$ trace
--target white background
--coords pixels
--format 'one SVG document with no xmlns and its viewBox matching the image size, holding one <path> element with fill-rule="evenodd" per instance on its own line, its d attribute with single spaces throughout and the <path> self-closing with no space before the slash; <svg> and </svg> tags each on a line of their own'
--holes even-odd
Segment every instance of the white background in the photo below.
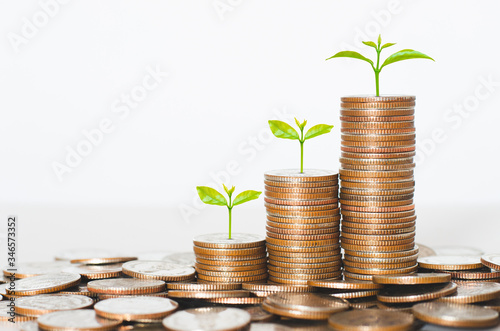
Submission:
<svg viewBox="0 0 500 331">
<path fill-rule="evenodd" d="M 213 206 L 204 208 L 197 201 L 195 186 L 223 181 L 236 186 L 236 192 L 246 189 L 263 190 L 263 171 L 299 166 L 299 143 L 271 138 L 266 121 L 281 113 L 285 120 L 307 118 L 310 124 L 329 123 L 336 125 L 331 134 L 306 142 L 306 167 L 338 170 L 340 153 L 339 106 L 341 95 L 374 93 L 373 73 L 366 62 L 344 59 L 324 60 L 347 46 L 372 58 L 374 51 L 361 45 L 359 40 L 375 40 L 381 31 L 384 42 L 399 43 L 383 52 L 384 57 L 399 49 L 413 48 L 434 57 L 436 62 L 425 60 L 406 61 L 386 67 L 381 73 L 381 93 L 417 95 L 416 121 L 418 141 L 416 202 L 418 219 L 417 241 L 430 246 L 452 244 L 474 246 L 490 251 L 499 251 L 500 212 L 499 173 L 500 74 L 499 55 L 500 7 L 497 1 L 258 1 L 234 0 L 176 1 L 115 1 L 2 1 L 0 5 L 0 156 L 0 218 L 13 214 L 19 217 L 19 258 L 24 261 L 49 260 L 61 249 L 91 246 L 136 252 L 156 250 L 190 250 L 193 234 L 226 231 L 226 210 Z M 234 209 L 233 231 L 265 233 L 265 212 L 262 198 Z M 66 165 L 67 152 L 89 143 L 83 132 L 97 129 L 104 119 L 113 128 L 58 177 L 53 164 Z M 133 107 L 125 107 L 121 96 L 140 91 L 144 79 L 155 86 Z M 151 69 L 169 74 L 157 83 L 149 79 Z"/>
</svg>

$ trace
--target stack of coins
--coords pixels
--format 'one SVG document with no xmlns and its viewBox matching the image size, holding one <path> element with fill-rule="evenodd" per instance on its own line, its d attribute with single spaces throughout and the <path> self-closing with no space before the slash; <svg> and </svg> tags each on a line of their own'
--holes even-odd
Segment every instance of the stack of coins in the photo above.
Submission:
<svg viewBox="0 0 500 331">
<path fill-rule="evenodd" d="M 338 175 L 332 171 L 307 169 L 302 173 L 297 170 L 278 170 L 265 173 L 265 204 L 267 211 L 267 235 L 266 239 L 269 256 L 268 266 L 270 282 L 294 285 L 307 285 L 307 280 L 312 280 L 341 277 L 341 259 L 339 241 L 339 227 L 340 217 L 338 205 Z"/>
<path fill-rule="evenodd" d="M 265 238 L 259 235 L 238 233 L 232 234 L 231 238 L 225 233 L 215 233 L 213 234 L 201 235 L 194 238 L 194 251 L 196 258 L 195 268 L 197 273 L 198 282 L 238 283 L 262 281 L 266 280 L 268 276 L 267 269 L 267 255 L 265 243 Z"/>
<path fill-rule="evenodd" d="M 346 279 L 369 280 L 375 275 L 412 273 L 417 270 L 417 250 L 414 243 L 416 215 L 413 202 L 414 188 L 414 175 L 415 137 L 414 116 L 415 96 L 383 96 L 381 97 L 343 97 L 341 107 L 341 152 L 340 164 L 341 192 L 340 196 L 342 219 L 341 244 L 344 251 L 344 275 Z"/>
</svg>

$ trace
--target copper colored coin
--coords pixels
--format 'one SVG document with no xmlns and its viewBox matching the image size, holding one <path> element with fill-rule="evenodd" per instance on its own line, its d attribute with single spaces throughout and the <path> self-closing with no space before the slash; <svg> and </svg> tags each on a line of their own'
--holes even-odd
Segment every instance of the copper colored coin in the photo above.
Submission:
<svg viewBox="0 0 500 331">
<path fill-rule="evenodd" d="M 264 202 L 272 204 L 278 204 L 286 206 L 312 206 L 335 205 L 336 209 L 338 206 L 338 198 L 318 199 L 314 200 L 312 199 L 308 200 L 292 199 L 279 199 L 264 197 Z"/>
<path fill-rule="evenodd" d="M 77 296 L 66 294 L 43 294 L 39 295 L 22 297 L 15 300 L 15 312 L 18 314 L 28 316 L 37 316 L 61 310 L 77 309 L 88 308 L 94 305 L 94 299 L 81 295 Z"/>
<path fill-rule="evenodd" d="M 405 116 L 340 116 L 340 120 L 346 122 L 397 122 L 414 121 L 414 115 L 407 115 Z"/>
<path fill-rule="evenodd" d="M 208 325 L 212 331 L 242 330 L 250 324 L 251 318 L 250 314 L 242 309 L 219 307 L 202 307 L 204 308 L 188 309 L 179 311 L 169 316 L 162 321 L 163 327 L 168 330 L 173 331 L 206 330 Z"/>
<path fill-rule="evenodd" d="M 355 95 L 349 96 L 341 97 L 341 102 L 368 103 L 374 103 L 372 102 L 381 103 L 407 102 L 416 101 L 416 96 L 404 95 L 373 96 L 369 95 Z"/>
<path fill-rule="evenodd" d="M 341 121 L 341 128 L 350 129 L 376 130 L 399 129 L 414 128 L 414 121 L 400 121 L 392 122 L 394 121 L 378 122 L 364 122 L 366 121 L 361 122 L 355 121 L 356 122 Z"/>
<path fill-rule="evenodd" d="M 409 275 L 378 275 L 373 277 L 373 282 L 378 284 L 391 285 L 414 285 L 427 284 L 446 283 L 451 281 L 451 277 L 449 274 L 441 273 L 416 273 Z"/>
<path fill-rule="evenodd" d="M 319 279 L 332 278 L 337 277 L 341 275 L 341 271 L 334 271 L 317 274 L 296 273 L 278 272 L 273 271 L 269 270 L 269 276 L 285 279 L 293 279 L 306 280 Z"/>
<path fill-rule="evenodd" d="M 276 227 L 267 225 L 266 230 L 271 233 L 277 234 L 294 235 L 320 235 L 337 233 L 339 231 L 339 227 L 337 226 L 326 227 L 324 228 L 311 229 L 291 228 L 293 227 L 288 228 Z M 267 224 L 272 223 L 268 221 Z"/>
<path fill-rule="evenodd" d="M 305 235 L 287 234 L 278 234 L 271 232 L 266 232 L 267 238 L 271 238 L 285 240 L 291 240 L 295 241 L 295 240 L 299 241 L 306 240 L 312 241 L 310 240 L 321 240 L 334 239 L 338 241 L 339 235 L 341 234 L 337 233 L 312 235 L 310 234 Z"/>
<path fill-rule="evenodd" d="M 413 199 L 406 199 L 408 200 L 390 201 L 366 201 L 344 200 L 340 200 L 341 204 L 342 204 L 342 208 L 351 206 L 358 207 L 381 208 L 405 206 L 413 204 Z"/>
<path fill-rule="evenodd" d="M 294 222 L 286 223 L 282 223 L 270 221 L 268 220 L 266 223 L 268 228 L 272 229 L 274 233 L 281 233 L 281 231 L 288 233 L 288 232 L 292 233 L 321 233 L 319 232 L 334 233 L 339 231 L 339 226 L 340 224 L 339 219 L 333 222 L 325 223 L 292 223 Z M 293 220 L 296 221 L 302 221 L 300 220 Z"/>
<path fill-rule="evenodd" d="M 270 192 L 274 192 L 292 194 L 315 194 L 334 193 L 338 191 L 338 184 L 335 184 L 335 186 L 330 186 L 314 188 L 297 188 L 268 186 L 268 185 L 265 186 L 265 190 Z"/>
<path fill-rule="evenodd" d="M 231 305 L 255 305 L 259 304 L 263 302 L 265 298 L 259 297 L 234 297 L 232 298 L 228 297 L 226 298 L 218 298 L 206 299 L 207 302 L 222 304 Z"/>
<path fill-rule="evenodd" d="M 477 303 L 474 305 L 480 306 L 486 308 L 492 309 L 498 312 L 500 312 L 500 298 L 498 298 L 496 299 Z"/>
<path fill-rule="evenodd" d="M 57 292 L 78 285 L 82 277 L 78 274 L 72 273 L 59 272 L 57 273 L 52 273 L 39 275 L 18 280 L 6 284 L 10 285 L 5 288 L 7 294 L 17 296 L 29 296 L 33 295 Z"/>
<path fill-rule="evenodd" d="M 178 290 L 170 290 L 167 295 L 172 298 L 178 298 L 201 299 L 225 298 L 232 297 L 230 298 L 240 297 L 247 297 L 251 294 L 249 291 L 241 290 L 234 290 L 212 291 L 213 290 L 207 291 L 200 291 Z"/>
<path fill-rule="evenodd" d="M 335 330 L 358 331 L 366 331 L 370 330 L 377 331 L 403 331 L 412 330 L 414 319 L 412 315 L 407 313 L 389 311 L 374 309 L 367 309 L 363 310 L 353 310 L 339 313 L 331 316 L 328 321 L 330 326 Z"/>
<path fill-rule="evenodd" d="M 413 107 L 411 108 L 387 109 L 375 109 L 377 108 L 369 109 L 364 109 L 360 110 L 352 109 L 347 109 L 345 108 L 340 110 L 340 115 L 343 116 L 381 116 L 379 117 L 388 116 L 403 116 L 414 115 L 415 111 Z"/>
<path fill-rule="evenodd" d="M 269 266 L 292 269 L 311 269 L 316 270 L 326 268 L 332 268 L 337 267 L 337 269 L 340 267 L 341 261 L 339 260 L 331 262 L 317 263 L 305 263 L 287 262 L 275 261 L 274 259 L 270 259 L 269 262 Z"/>
<path fill-rule="evenodd" d="M 273 245 L 288 247 L 288 246 L 309 247 L 325 246 L 337 244 L 339 240 L 335 239 L 315 240 L 298 240 L 294 241 L 288 240 L 283 240 L 271 238 L 267 237 L 269 238 L 266 238 L 266 242 Z"/>
<path fill-rule="evenodd" d="M 258 276 L 262 274 L 266 273 L 267 270 L 266 267 L 262 267 L 264 268 L 254 270 L 246 271 L 236 271 L 232 272 L 218 271 L 210 271 L 197 268 L 196 270 L 198 274 L 198 277 L 201 278 L 200 276 L 225 277 L 223 278 L 243 277 L 247 277 Z"/>
<path fill-rule="evenodd" d="M 68 268 L 64 269 L 64 272 L 76 273 L 81 275 L 85 279 L 90 279 L 88 280 L 111 278 L 120 277 L 122 274 L 122 266 L 121 262 L 116 264 L 96 265 L 84 265 L 72 266 Z"/>
<path fill-rule="evenodd" d="M 276 277 L 270 276 L 268 280 L 269 283 L 283 284 L 290 285 L 296 285 L 305 286 L 308 284 L 308 280 L 306 279 L 289 279 Z M 337 279 L 341 279 L 342 276 L 338 276 Z"/>
<path fill-rule="evenodd" d="M 402 274 L 415 272 L 418 268 L 416 265 L 414 265 L 416 266 L 393 269 L 373 268 L 370 269 L 349 267 L 348 266 L 344 266 L 344 270 L 348 272 L 353 273 L 365 275 L 372 275 L 397 274 Z"/>
<path fill-rule="evenodd" d="M 335 264 L 340 263 L 341 259 L 340 253 L 340 249 L 337 250 L 337 255 L 333 255 L 333 252 L 323 257 L 293 257 L 279 256 L 271 254 L 269 256 L 269 263 L 274 263 L 274 264 L 279 262 L 284 263 L 315 264 L 326 263 L 330 263 Z"/>
<path fill-rule="evenodd" d="M 301 247 L 280 247 L 276 251 L 271 247 L 278 247 L 278 246 L 268 244 L 269 254 L 270 257 L 274 256 L 278 256 L 296 258 L 306 258 L 327 257 L 340 254 L 339 245 L 334 245 L 318 247 L 307 248 Z"/>
<path fill-rule="evenodd" d="M 399 218 L 394 221 L 394 219 L 367 219 L 344 216 L 344 218 L 342 222 L 342 226 L 353 228 L 372 230 L 381 230 L 398 229 L 405 228 L 411 226 L 415 226 L 416 216 L 411 216 Z"/>
<path fill-rule="evenodd" d="M 347 291 L 342 291 L 330 293 L 328 294 L 331 296 L 343 299 L 353 299 L 371 297 L 376 296 L 379 291 L 380 290 L 368 290 L 364 291 L 351 291 L 345 292 Z"/>
<path fill-rule="evenodd" d="M 172 283 L 167 283 L 167 289 L 172 290 L 195 291 L 220 291 L 233 290 L 237 290 L 241 289 L 241 284 L 227 283 L 193 283 L 177 282 Z"/>
<path fill-rule="evenodd" d="M 269 264 L 268 268 L 269 272 L 276 273 L 280 273 L 287 274 L 285 273 L 310 274 L 324 274 L 336 272 L 340 270 L 340 265 L 332 267 L 315 268 L 308 267 L 304 268 L 294 267 L 281 267 Z M 273 274 L 277 277 L 279 275 Z M 288 277 L 283 277 L 286 278 Z"/>
<path fill-rule="evenodd" d="M 300 206 L 293 206 L 277 204 L 269 203 L 265 203 L 266 210 L 269 212 L 270 211 L 275 211 L 302 212 L 325 211 L 329 211 L 338 208 L 337 204 L 335 203 L 328 204 L 322 205 Z"/>
<path fill-rule="evenodd" d="M 396 258 L 403 257 L 412 256 L 418 253 L 418 247 L 417 246 L 404 250 L 400 250 L 385 252 L 370 251 L 368 250 L 362 251 L 358 250 L 346 249 L 345 254 L 352 256 L 368 258 Z"/>
<path fill-rule="evenodd" d="M 149 322 L 160 322 L 162 318 L 166 317 L 178 309 L 178 303 L 167 298 L 151 297 L 139 297 L 119 298 L 114 298 L 101 301 L 95 304 L 94 309 L 97 315 L 104 318 L 124 321 Z"/>
<path fill-rule="evenodd" d="M 267 265 L 265 260 L 263 263 L 251 265 L 239 266 L 228 266 L 212 265 L 206 264 L 196 263 L 195 268 L 196 270 L 200 269 L 201 270 L 209 271 L 222 272 L 242 272 L 256 270 L 265 268 Z"/>
<path fill-rule="evenodd" d="M 416 266 L 416 261 L 412 261 L 397 263 L 383 263 L 367 262 L 369 263 L 361 262 L 355 262 L 347 260 L 344 260 L 344 266 L 350 267 L 350 268 L 373 269 L 398 269 Z"/>
<path fill-rule="evenodd" d="M 366 171 L 356 170 L 340 169 L 339 171 L 341 176 L 341 180 L 343 180 L 344 176 L 351 177 L 405 177 L 413 175 L 413 170 L 386 171 Z"/>
<path fill-rule="evenodd" d="M 264 263 L 268 260 L 266 259 L 267 255 L 264 253 L 257 256 L 246 257 L 246 259 L 239 260 L 229 259 L 210 259 L 200 255 L 196 257 L 196 262 L 207 265 L 220 266 L 227 266 L 231 267 L 231 266 L 235 267 L 240 266 L 251 266 L 260 264 Z"/>
<path fill-rule="evenodd" d="M 392 219 L 390 222 L 389 220 L 385 223 L 401 223 L 400 218 L 405 218 L 410 216 L 414 216 L 415 212 L 414 210 L 407 211 L 393 212 L 360 212 L 343 210 L 341 215 L 356 218 L 364 218 L 367 223 L 371 219 Z"/>
<path fill-rule="evenodd" d="M 397 171 L 409 169 L 414 169 L 416 164 L 412 163 L 405 164 L 383 165 L 363 165 L 355 164 L 341 163 L 341 167 L 344 169 L 350 170 L 367 171 Z"/>
<path fill-rule="evenodd" d="M 284 218 L 282 217 L 298 218 L 327 218 L 339 215 L 340 209 L 338 208 L 332 210 L 314 211 L 310 212 L 304 211 L 305 212 L 298 211 L 294 211 L 272 210 L 267 210 L 268 217 L 269 216 Z"/>
<path fill-rule="evenodd" d="M 268 224 L 275 227 L 284 227 L 295 226 L 309 229 L 316 228 L 328 227 L 333 226 L 337 226 L 341 218 L 340 213 L 339 214 L 328 217 L 307 218 L 295 217 L 276 217 L 268 215 L 266 218 L 275 224 Z"/>
<path fill-rule="evenodd" d="M 387 129 L 368 129 L 346 128 L 341 128 L 340 131 L 342 134 L 347 133 L 351 134 L 368 135 L 391 135 L 395 134 L 412 133 L 416 132 L 416 130 L 413 126 L 413 128 L 409 128 Z"/>
<path fill-rule="evenodd" d="M 334 180 L 323 181 L 313 182 L 282 182 L 278 181 L 264 180 L 264 184 L 267 186 L 275 187 L 280 188 L 316 188 L 329 187 L 333 187 L 338 185 L 338 179 L 334 179 Z"/>
<path fill-rule="evenodd" d="M 209 255 L 226 256 L 243 256 L 256 255 L 260 254 L 265 253 L 265 246 L 251 248 L 241 249 L 226 249 L 206 248 L 195 246 L 193 248 L 195 254 Z"/>
<path fill-rule="evenodd" d="M 388 196 L 397 195 L 410 194 L 414 193 L 415 189 L 414 187 L 399 189 L 378 189 L 364 188 L 360 189 L 354 188 L 346 188 L 344 186 L 341 190 L 342 193 L 354 195 L 373 196 Z"/>
<path fill-rule="evenodd" d="M 500 284 L 496 283 L 488 282 L 472 282 L 465 284 L 462 283 L 458 285 L 457 292 L 453 295 L 448 296 L 440 298 L 439 301 L 444 302 L 462 304 L 466 304 L 492 300 L 500 297 Z"/>
<path fill-rule="evenodd" d="M 265 196 L 270 198 L 284 200 L 301 200 L 332 199 L 337 198 L 336 192 L 316 193 L 283 193 L 279 192 L 265 191 Z"/>
<path fill-rule="evenodd" d="M 362 257 L 352 256 L 348 254 L 344 254 L 344 260 L 353 262 L 369 264 L 372 263 L 377 264 L 396 264 L 409 262 L 416 263 L 416 261 L 418 256 L 417 254 L 403 257 L 384 258 Z"/>
<path fill-rule="evenodd" d="M 341 157 L 339 160 L 342 165 L 346 164 L 350 165 L 367 166 L 386 166 L 409 165 L 413 165 L 414 161 L 413 157 L 403 158 L 383 158 L 379 159 L 373 158 L 353 158 Z"/>
<path fill-rule="evenodd" d="M 420 267 L 428 269 L 439 270 L 467 270 L 480 268 L 483 266 L 479 257 L 469 256 L 429 256 L 427 257 L 422 257 L 418 259 Z"/>
<path fill-rule="evenodd" d="M 382 288 L 382 285 L 376 284 L 372 282 L 360 281 L 352 281 L 332 279 L 324 279 L 320 280 L 312 280 L 308 281 L 309 285 L 314 287 L 341 290 L 376 290 Z"/>
<path fill-rule="evenodd" d="M 347 102 L 343 101 L 340 106 L 344 109 L 387 109 L 408 108 L 413 108 L 415 105 L 415 101 L 383 102 Z"/>
<path fill-rule="evenodd" d="M 498 279 L 500 282 L 500 271 L 487 268 L 482 269 L 476 269 L 461 271 L 451 271 L 443 270 L 443 272 L 449 274 L 453 279 L 472 280 Z"/>
<path fill-rule="evenodd" d="M 382 302 L 389 303 L 411 303 L 432 300 L 446 296 L 455 293 L 457 290 L 457 284 L 451 283 L 430 284 L 420 285 L 407 285 L 403 286 L 395 285 L 386 286 L 381 290 L 377 296 L 377 299 Z"/>
<path fill-rule="evenodd" d="M 387 154 L 382 153 L 378 154 L 355 153 L 353 153 L 355 152 L 341 152 L 341 158 L 360 159 L 406 159 L 414 157 L 416 154 L 416 152 L 393 153 Z"/>
<path fill-rule="evenodd" d="M 468 305 L 462 305 L 439 302 L 427 302 L 415 305 L 412 310 L 415 317 L 425 322 L 439 325 L 449 327 L 474 328 L 483 328 L 493 326 L 498 323 L 498 312 L 490 309 Z"/>
<path fill-rule="evenodd" d="M 264 176 L 265 180 L 284 182 L 314 182 L 329 181 L 336 180 L 338 175 L 330 170 L 306 169 L 302 172 L 297 169 L 284 169 L 280 170 L 274 170 L 265 172 Z"/>
<path fill-rule="evenodd" d="M 347 281 L 366 281 L 371 282 L 373 276 L 371 275 L 358 274 L 349 272 L 345 270 L 343 272 L 344 279 Z"/>
<path fill-rule="evenodd" d="M 348 188 L 359 190 L 399 190 L 407 188 L 413 188 L 416 182 L 412 181 L 395 182 L 385 183 L 359 182 L 350 182 L 346 181 L 341 184 L 343 188 Z"/>
<path fill-rule="evenodd" d="M 310 293 L 277 293 L 267 297 L 263 304 L 263 309 L 271 313 L 286 317 L 313 320 L 326 320 L 331 314 L 349 309 L 349 305 L 341 299 L 328 296 Z"/>
<path fill-rule="evenodd" d="M 348 239 L 357 240 L 366 242 L 375 241 L 397 241 L 407 239 L 413 239 L 415 235 L 415 233 L 405 233 L 401 234 L 385 235 L 364 235 L 347 233 L 343 233 L 341 238 Z"/>
<path fill-rule="evenodd" d="M 500 270 L 500 254 L 489 254 L 481 256 L 481 262 L 486 266 L 493 269 Z"/>
<path fill-rule="evenodd" d="M 311 292 L 314 290 L 312 287 L 308 286 L 280 285 L 282 284 L 259 283 L 242 283 L 242 288 L 248 291 L 252 291 L 275 292 L 299 293 L 304 292 Z"/>
<path fill-rule="evenodd" d="M 414 181 L 414 176 L 412 175 L 400 177 L 401 176 L 395 177 L 378 177 L 356 176 L 347 176 L 345 175 L 341 177 L 343 184 L 347 182 L 353 183 L 376 184 L 383 184 L 396 183 L 409 182 Z"/>
<path fill-rule="evenodd" d="M 192 240 L 195 246 L 208 248 L 229 249 L 238 249 L 258 247 L 263 246 L 265 241 L 264 237 L 259 235 L 243 233 L 233 233 L 229 240 L 227 233 L 211 233 L 213 234 L 208 234 L 197 236 Z"/>
<path fill-rule="evenodd" d="M 145 294 L 161 292 L 165 290 L 165 282 L 160 280 L 146 280 L 131 278 L 115 278 L 111 279 L 95 280 L 88 283 L 87 286 L 88 290 L 94 293 L 105 294 Z"/>
<path fill-rule="evenodd" d="M 372 241 L 366 240 L 358 240 L 341 237 L 341 243 L 344 244 L 350 245 L 369 246 L 378 246 L 376 247 L 385 246 L 400 246 L 408 244 L 414 244 L 414 238 L 403 239 L 399 240 L 370 240 Z"/>
<path fill-rule="evenodd" d="M 43 315 L 38 318 L 38 327 L 43 330 L 60 331 L 71 330 L 75 331 L 79 330 L 84 331 L 90 330 L 101 331 L 115 330 L 121 323 L 121 321 L 98 317 L 93 309 L 79 309 L 73 310 L 59 311 Z"/>
<path fill-rule="evenodd" d="M 69 267 L 71 267 L 70 261 L 52 261 L 48 262 L 36 262 L 16 263 L 15 278 L 19 279 L 31 277 L 49 273 L 53 273 L 62 272 Z M 11 277 L 11 271 L 6 267 L 3 271 L 3 275 L 7 277 Z M 8 279 L 4 279 L 1 283 L 5 283 L 9 281 Z"/>
<path fill-rule="evenodd" d="M 277 317 L 277 316 L 270 313 L 264 310 L 263 310 L 261 306 L 253 306 L 251 307 L 247 307 L 242 309 L 246 311 L 251 315 L 251 321 L 254 322 L 259 322 L 264 323 L 272 321 L 278 318 Z"/>
<path fill-rule="evenodd" d="M 401 147 L 386 147 L 388 148 L 382 147 L 351 147 L 341 146 L 341 151 L 345 152 L 364 153 L 399 153 L 404 152 L 415 151 L 416 150 L 416 146 L 414 144 L 413 146 Z"/>
<path fill-rule="evenodd" d="M 122 265 L 123 273 L 129 276 L 142 279 L 153 279 L 167 281 L 185 281 L 194 279 L 195 274 L 195 270 L 193 267 L 189 266 L 174 264 L 163 261 L 144 261 L 139 260 L 128 262 Z"/>
<path fill-rule="evenodd" d="M 264 280 L 268 278 L 268 273 L 264 273 L 259 275 L 254 276 L 242 277 L 224 277 L 206 276 L 202 274 L 198 274 L 198 279 L 210 282 L 234 283 L 238 283 L 251 282 L 257 281 Z"/>
<path fill-rule="evenodd" d="M 357 228 L 351 228 L 344 225 L 342 228 L 342 233 L 345 234 L 349 233 L 353 234 L 368 235 L 389 235 L 406 233 L 410 233 L 415 231 L 416 230 L 415 226 L 409 227 L 383 230 L 377 229 L 373 230 L 369 229 Z"/>
</svg>

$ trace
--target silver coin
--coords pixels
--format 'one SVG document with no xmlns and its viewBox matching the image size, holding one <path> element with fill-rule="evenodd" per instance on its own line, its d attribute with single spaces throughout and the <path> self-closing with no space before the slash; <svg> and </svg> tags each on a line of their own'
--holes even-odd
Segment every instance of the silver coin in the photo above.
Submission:
<svg viewBox="0 0 500 331">
<path fill-rule="evenodd" d="M 95 310 L 85 309 L 81 309 L 79 310 L 60 311 L 43 315 L 38 318 L 39 327 L 43 329 L 52 330 L 99 330 L 101 331 L 115 329 L 122 322 L 115 320 L 106 319 L 96 316 Z"/>
<path fill-rule="evenodd" d="M 477 248 L 465 246 L 437 246 L 433 248 L 437 256 L 438 255 L 451 255 L 472 256 L 480 256 L 485 253 L 481 250 Z"/>
<path fill-rule="evenodd" d="M 235 244 L 233 245 L 242 244 L 249 244 L 261 242 L 263 246 L 265 243 L 265 237 L 260 235 L 243 233 L 233 233 L 230 240 L 227 233 L 213 233 L 211 234 L 200 235 L 193 238 L 194 241 L 201 242 L 209 244 Z"/>
<path fill-rule="evenodd" d="M 146 280 L 131 278 L 115 278 L 111 279 L 96 280 L 87 283 L 87 289 L 92 292 L 97 293 L 101 293 L 132 294 L 149 293 L 160 292 L 165 289 L 165 282 L 158 280 Z"/>
<path fill-rule="evenodd" d="M 204 308 L 189 309 L 177 312 L 165 318 L 162 323 L 164 327 L 168 330 L 176 331 L 203 330 L 219 331 L 242 329 L 250 323 L 251 317 L 249 313 L 241 309 L 234 308 L 212 307 L 206 307 Z"/>
<path fill-rule="evenodd" d="M 17 298 L 15 302 L 16 310 L 19 314 L 31 316 L 36 316 L 52 311 L 53 311 L 88 308 L 93 305 L 94 301 L 90 298 L 82 295 L 81 296 L 65 294 L 42 294 L 44 295 L 39 295 Z"/>
<path fill-rule="evenodd" d="M 94 308 L 97 314 L 98 315 L 106 318 L 123 320 L 128 321 L 135 321 L 161 319 L 174 312 L 178 308 L 178 304 L 174 301 L 166 298 L 152 297 L 140 297 L 120 298 L 114 298 L 101 301 L 95 304 Z"/>
<path fill-rule="evenodd" d="M 194 278 L 195 272 L 195 268 L 182 265 L 174 264 L 163 261 L 131 261 L 123 264 L 122 269 L 124 273 L 130 276 L 137 277 L 141 276 L 147 279 L 159 279 L 167 281 L 173 281 L 178 280 L 177 278 L 187 279 Z"/>
<path fill-rule="evenodd" d="M 52 273 L 16 280 L 13 285 L 6 288 L 7 293 L 17 295 L 22 295 L 34 291 L 44 291 L 45 293 L 59 291 L 65 288 L 77 285 L 82 277 L 78 274 L 59 272 L 61 273 Z"/>
<path fill-rule="evenodd" d="M 500 284 L 491 282 L 469 282 L 467 283 L 462 283 L 458 284 L 457 292 L 455 294 L 438 299 L 437 301 L 443 302 L 458 303 L 472 303 L 479 302 L 496 298 L 500 297 Z M 486 296 L 489 299 L 485 299 Z"/>
<path fill-rule="evenodd" d="M 480 268 L 482 265 L 480 258 L 480 256 L 474 256 L 452 255 L 437 255 L 435 256 L 419 257 L 417 261 L 418 262 L 426 265 L 435 266 L 439 268 L 441 266 L 462 266 L 463 269 L 467 268 L 469 269 Z M 469 268 L 465 266 L 471 266 Z"/>
<path fill-rule="evenodd" d="M 437 302 L 428 302 L 415 305 L 412 309 L 414 316 L 419 319 L 430 323 L 443 326 L 477 328 L 492 326 L 498 322 L 498 312 L 486 308 L 469 305 L 465 305 Z"/>
<path fill-rule="evenodd" d="M 282 325 L 274 323 L 252 323 L 250 327 L 249 331 L 292 331 L 295 329 L 293 328 Z"/>
<path fill-rule="evenodd" d="M 433 248 L 417 243 L 414 245 L 418 246 L 419 250 L 418 257 L 424 257 L 437 255 Z"/>
<path fill-rule="evenodd" d="M 306 177 L 324 177 L 328 176 L 333 178 L 327 180 L 332 180 L 336 178 L 337 174 L 336 172 L 330 170 L 310 169 L 306 169 L 301 173 L 299 169 L 281 169 L 277 170 L 266 171 L 264 175 L 268 180 L 276 180 L 276 178 L 271 179 L 266 176 L 279 177 L 281 176 L 286 177 L 293 177 L 298 180 L 303 179 Z M 286 181 L 288 180 L 283 180 Z"/>
<path fill-rule="evenodd" d="M 37 331 L 41 330 L 38 326 L 38 322 L 36 321 L 28 321 L 30 322 L 25 322 L 20 325 L 20 330 L 23 331 Z"/>
<path fill-rule="evenodd" d="M 266 297 L 265 303 L 283 309 L 289 309 L 299 311 L 315 313 L 315 312 L 324 313 L 330 312 L 332 313 L 348 309 L 349 305 L 346 301 L 339 298 L 333 297 L 326 295 L 310 293 L 276 293 Z"/>
<path fill-rule="evenodd" d="M 194 252 L 178 252 L 180 253 L 175 253 L 164 256 L 161 260 L 170 263 L 182 265 L 189 266 L 193 267 L 195 265 L 196 259 Z"/>
<path fill-rule="evenodd" d="M 8 322 L 8 320 L 14 318 L 15 323 L 20 322 L 28 321 L 36 319 L 36 317 L 22 316 L 17 315 L 15 312 L 15 301 L 13 305 L 10 300 L 6 301 L 0 301 L 0 326 L 0 330 L 2 330 L 1 325 L 6 325 L 1 322 L 9 323 L 9 325 L 13 326 L 17 325 L 10 322 Z"/>
<path fill-rule="evenodd" d="M 100 278 L 110 278 L 105 276 L 107 274 L 114 274 L 122 272 L 122 263 L 114 263 L 116 264 L 96 265 L 88 265 L 70 266 L 63 270 L 65 272 L 75 273 L 85 277 L 92 278 L 99 278 L 99 275 L 104 275 Z"/>
<path fill-rule="evenodd" d="M 16 265 L 17 269 L 15 273 L 15 278 L 25 278 L 44 274 L 61 272 L 63 269 L 68 268 L 71 264 L 67 261 L 51 261 L 47 262 L 34 262 L 20 263 Z M 10 276 L 11 272 L 6 269 L 3 270 L 4 275 Z"/>
</svg>

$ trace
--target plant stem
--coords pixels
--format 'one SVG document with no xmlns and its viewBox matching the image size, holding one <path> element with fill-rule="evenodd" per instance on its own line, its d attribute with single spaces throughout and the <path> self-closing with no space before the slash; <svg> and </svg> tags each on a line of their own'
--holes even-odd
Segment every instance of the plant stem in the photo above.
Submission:
<svg viewBox="0 0 500 331">
<path fill-rule="evenodd" d="M 231 230 L 232 214 L 232 208 L 228 208 L 229 214 L 229 239 L 231 239 Z"/>
<path fill-rule="evenodd" d="M 377 52 L 377 64 L 375 70 L 376 89 L 376 95 L 378 98 L 379 94 L 379 77 L 380 71 L 379 66 L 381 49 L 379 44 L 376 50 Z"/>
<path fill-rule="evenodd" d="M 299 139 L 300 145 L 301 154 L 301 158 L 300 173 L 303 173 L 303 154 L 304 148 L 303 150 L 304 141 L 304 137 L 303 128 L 299 128 L 301 129 L 301 138 Z"/>
</svg>

